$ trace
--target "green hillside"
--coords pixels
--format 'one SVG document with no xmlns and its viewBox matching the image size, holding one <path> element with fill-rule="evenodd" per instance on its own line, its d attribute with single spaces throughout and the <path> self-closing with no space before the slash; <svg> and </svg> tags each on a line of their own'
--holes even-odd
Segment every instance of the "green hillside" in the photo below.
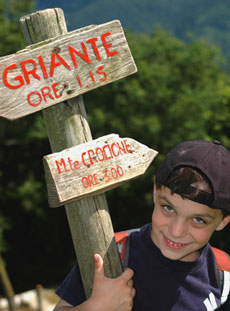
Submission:
<svg viewBox="0 0 230 311">
<path fill-rule="evenodd" d="M 116 19 L 120 20 L 124 28 L 128 28 L 134 31 L 151 34 L 158 24 L 163 28 L 171 31 L 176 36 L 181 39 L 186 40 L 189 38 L 204 38 L 210 42 L 215 44 L 221 47 L 226 55 L 230 52 L 230 21 L 229 17 L 230 7 L 230 2 L 227 0 L 218 1 L 214 0 L 173 0 L 175 1 L 167 0 L 119 0 L 115 1 L 111 0 L 79 0 L 77 1 L 37 0 L 37 9 L 44 9 L 50 7 L 60 7 L 64 10 L 69 30 L 71 30 L 91 24 L 99 24 Z"/>
</svg>

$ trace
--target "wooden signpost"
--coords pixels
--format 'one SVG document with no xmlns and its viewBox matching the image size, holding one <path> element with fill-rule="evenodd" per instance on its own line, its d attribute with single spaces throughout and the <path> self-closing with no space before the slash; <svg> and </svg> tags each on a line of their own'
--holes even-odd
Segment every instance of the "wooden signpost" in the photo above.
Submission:
<svg viewBox="0 0 230 311">
<path fill-rule="evenodd" d="M 64 152 L 67 156 L 67 163 L 64 156 L 55 160 L 60 171 L 59 176 L 67 176 L 69 167 L 71 173 L 78 172 L 78 161 L 80 170 L 80 161 L 68 155 L 66 149 L 82 144 L 87 147 L 80 154 L 82 162 L 90 161 L 92 168 L 104 162 L 105 170 L 111 167 L 110 158 L 100 162 L 101 156 L 109 157 L 108 152 L 109 148 L 101 145 L 102 153 L 94 149 L 88 149 L 86 143 L 92 140 L 82 97 L 80 94 L 136 72 L 136 67 L 130 52 L 122 29 L 118 21 L 96 26 L 91 26 L 68 33 L 62 9 L 55 8 L 33 13 L 20 19 L 25 40 L 29 47 L 13 55 L 3 57 L 0 61 L 0 69 L 2 73 L 0 84 L 0 115 L 11 120 L 42 110 L 51 147 L 53 153 Z M 123 273 L 114 237 L 113 229 L 104 193 L 83 198 L 65 205 L 66 212 L 69 223 L 86 297 L 91 295 L 94 273 L 93 253 L 100 253 L 104 260 L 105 274 L 109 277 L 116 277 Z M 96 172 L 90 172 L 82 177 L 80 183 L 83 187 L 95 181 L 99 183 Z M 131 143 L 127 142 L 125 148 L 126 152 L 131 157 Z M 118 153 L 117 147 L 110 145 L 114 159 Z M 117 166 L 123 167 L 117 163 L 115 167 L 118 175 L 123 173 Z M 57 187 L 60 181 L 53 181 L 52 187 Z M 48 164 L 54 155 L 43 160 Z M 52 172 L 49 168 L 47 173 L 51 179 Z M 95 151 L 93 157 L 89 150 Z M 55 199 L 58 205 L 61 199 Z M 98 155 L 98 162 L 93 158 Z M 100 175 L 99 180 L 106 177 Z M 116 143 L 120 142 L 116 136 Z"/>
<path fill-rule="evenodd" d="M 157 152 L 134 140 L 129 138 L 120 139 L 118 135 L 111 134 L 87 143 L 76 146 L 58 153 L 54 153 L 44 157 L 44 163 L 46 175 L 48 191 L 49 203 L 50 207 L 56 207 L 86 197 L 104 192 L 120 185 L 125 182 L 134 178 L 144 173 L 154 158 L 157 154 Z"/>
</svg>

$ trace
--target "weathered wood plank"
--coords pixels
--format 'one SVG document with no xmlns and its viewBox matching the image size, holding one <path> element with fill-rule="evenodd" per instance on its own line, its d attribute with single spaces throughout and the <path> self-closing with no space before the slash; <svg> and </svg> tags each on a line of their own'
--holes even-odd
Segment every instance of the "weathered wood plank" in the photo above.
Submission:
<svg viewBox="0 0 230 311">
<path fill-rule="evenodd" d="M 43 158 L 46 176 L 48 190 L 49 202 L 50 207 L 57 207 L 80 199 L 107 191 L 120 185 L 125 182 L 143 174 L 151 163 L 154 158 L 157 154 L 157 152 L 138 142 L 130 138 L 120 138 L 115 134 L 111 134 L 81 145 L 76 146 L 58 153 L 48 155 Z"/>
<path fill-rule="evenodd" d="M 0 60 L 0 90 L 1 94 L 0 101 L 0 116 L 13 120 L 46 108 L 71 98 L 112 82 L 136 72 L 137 70 L 126 40 L 120 21 L 116 20 L 111 22 L 96 26 L 89 26 L 43 42 L 29 46 L 25 49 Z"/>
</svg>

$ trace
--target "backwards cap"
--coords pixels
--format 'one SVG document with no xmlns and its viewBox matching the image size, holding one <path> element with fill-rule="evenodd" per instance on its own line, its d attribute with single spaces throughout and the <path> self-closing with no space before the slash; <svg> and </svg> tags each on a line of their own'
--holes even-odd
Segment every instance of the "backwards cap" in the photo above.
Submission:
<svg viewBox="0 0 230 311">
<path fill-rule="evenodd" d="M 191 141 L 183 142 L 178 145 L 169 152 L 164 162 L 156 174 L 156 180 L 167 187 L 167 182 L 172 172 L 181 167 L 191 167 L 205 175 L 209 182 L 213 193 L 212 200 L 204 203 L 202 199 L 199 202 L 199 198 L 194 201 L 205 204 L 212 208 L 225 210 L 230 212 L 230 152 L 218 141 L 209 142 L 209 141 L 197 141 Z"/>
</svg>

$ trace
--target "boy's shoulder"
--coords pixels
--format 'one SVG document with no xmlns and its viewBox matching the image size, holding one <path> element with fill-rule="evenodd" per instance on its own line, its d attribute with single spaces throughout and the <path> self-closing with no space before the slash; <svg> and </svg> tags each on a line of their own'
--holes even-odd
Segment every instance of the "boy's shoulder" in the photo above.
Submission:
<svg viewBox="0 0 230 311">
<path fill-rule="evenodd" d="M 217 266 L 219 287 L 221 291 L 221 304 L 225 304 L 225 302 L 228 304 L 230 300 L 229 296 L 230 288 L 230 256 L 225 252 L 221 250 L 214 247 L 212 247 L 212 252 L 213 250 L 216 260 Z"/>
<path fill-rule="evenodd" d="M 122 262 L 126 259 L 127 259 L 129 251 L 129 242 L 130 244 L 129 238 L 130 234 L 134 232 L 140 231 L 140 228 L 135 228 L 137 229 L 133 229 L 125 231 L 115 233 L 115 239 Z M 230 272 L 230 257 L 226 252 L 214 247 L 211 247 L 216 259 L 217 266 L 218 270 Z"/>
<path fill-rule="evenodd" d="M 212 250 L 214 254 L 216 260 L 217 270 L 217 275 L 219 286 L 221 293 L 221 304 L 223 304 L 228 300 L 229 302 L 230 282 L 230 256 L 225 252 L 221 250 L 214 247 L 211 247 Z M 131 233 L 140 231 L 140 228 L 136 229 L 134 229 L 126 231 L 115 233 L 115 241 L 116 241 L 121 260 L 123 268 L 126 268 L 128 264 L 129 257 L 130 239 L 130 235 Z"/>
<path fill-rule="evenodd" d="M 229 296 L 230 288 L 230 256 L 225 252 L 221 250 L 214 247 L 211 247 L 212 250 L 214 254 L 216 261 L 217 269 L 216 274 L 217 272 L 217 278 L 219 285 L 219 286 L 221 293 L 221 303 L 222 305 L 227 303 L 228 302 L 225 302 L 230 300 Z M 134 229 L 126 231 L 115 233 L 115 241 L 116 241 L 121 260 L 121 262 L 124 269 L 128 266 L 129 255 L 130 241 L 130 234 L 134 232 L 137 232 L 141 230 L 139 227 L 138 229 Z"/>
</svg>

